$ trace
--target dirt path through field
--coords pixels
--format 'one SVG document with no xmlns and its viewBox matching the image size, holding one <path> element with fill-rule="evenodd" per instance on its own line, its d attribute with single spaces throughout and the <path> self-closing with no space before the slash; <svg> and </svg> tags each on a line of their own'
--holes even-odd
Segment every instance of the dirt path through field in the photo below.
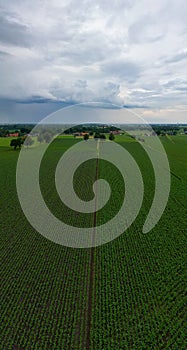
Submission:
<svg viewBox="0 0 187 350">
<path fill-rule="evenodd" d="M 93 230 L 92 243 L 90 262 L 90 276 L 89 281 L 88 300 L 87 316 L 86 345 L 86 350 L 92 349 L 91 348 L 91 341 L 90 336 L 91 330 L 92 310 L 93 293 L 94 283 L 94 276 L 95 272 L 94 265 L 94 250 L 95 252 L 94 243 L 96 230 L 97 222 L 97 198 L 98 196 L 97 187 L 96 185 L 95 202 L 95 208 L 93 222 Z M 96 181 L 98 180 L 99 162 L 99 148 L 100 140 L 98 140 L 97 142 L 96 153 L 97 151 L 96 160 L 95 180 Z"/>
</svg>

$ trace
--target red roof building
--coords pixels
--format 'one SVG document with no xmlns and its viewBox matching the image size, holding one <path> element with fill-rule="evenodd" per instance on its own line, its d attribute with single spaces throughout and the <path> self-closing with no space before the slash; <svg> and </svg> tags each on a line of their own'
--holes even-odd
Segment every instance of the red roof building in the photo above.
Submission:
<svg viewBox="0 0 187 350">
<path fill-rule="evenodd" d="M 11 137 L 18 137 L 19 135 L 19 133 L 12 133 L 7 136 Z"/>
</svg>

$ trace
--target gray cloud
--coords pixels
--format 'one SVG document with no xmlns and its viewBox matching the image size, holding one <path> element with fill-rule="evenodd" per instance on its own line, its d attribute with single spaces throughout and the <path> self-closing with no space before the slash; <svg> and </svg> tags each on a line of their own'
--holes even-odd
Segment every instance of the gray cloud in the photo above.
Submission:
<svg viewBox="0 0 187 350">
<path fill-rule="evenodd" d="M 5 51 L 0 51 L 0 55 L 3 56 L 10 56 L 8 55 L 10 54 Z"/>
<path fill-rule="evenodd" d="M 86 0 L 77 4 L 77 0 L 58 0 L 41 2 L 25 0 L 6 1 L 1 0 L 0 29 L 0 64 L 1 74 L 0 97 L 3 107 L 0 111 L 0 120 L 5 117 L 11 119 L 13 115 L 24 114 L 34 118 L 43 116 L 44 110 L 46 114 L 63 104 L 97 101 L 109 102 L 130 107 L 133 106 L 150 109 L 162 108 L 166 111 L 172 108 L 177 110 L 186 104 L 187 69 L 185 60 L 187 56 L 184 45 L 186 41 L 186 18 L 184 14 L 187 8 L 187 4 L 185 0 L 174 2 L 167 0 L 157 0 L 151 2 L 147 0 L 121 0 L 112 2 L 95 0 Z M 38 112 L 41 107 L 42 113 Z"/>
<path fill-rule="evenodd" d="M 165 61 L 165 63 L 172 63 L 181 62 L 179 61 L 183 60 L 187 58 L 187 51 L 186 51 L 179 53 L 170 58 L 167 58 Z"/>
<path fill-rule="evenodd" d="M 6 16 L 0 15 L 0 42 L 7 44 L 19 46 L 28 47 L 30 46 L 31 33 L 30 33 L 28 28 L 24 24 L 18 23 L 9 18 L 4 17 Z"/>
<path fill-rule="evenodd" d="M 156 21 L 155 16 L 149 15 L 145 15 L 139 19 L 129 27 L 128 32 L 129 42 L 134 44 L 143 43 L 148 42 L 146 43 L 159 41 L 163 39 L 165 35 L 165 32 L 163 32 L 163 28 L 160 25 L 160 23 L 158 19 Z"/>
<path fill-rule="evenodd" d="M 101 70 L 102 68 L 103 72 L 107 73 L 107 75 L 112 76 L 119 78 L 120 82 L 122 79 L 125 83 L 128 82 L 132 82 L 136 81 L 139 76 L 141 72 L 141 68 L 138 64 L 131 62 L 126 62 L 122 60 L 114 60 L 109 62 L 102 64 L 101 66 Z"/>
</svg>

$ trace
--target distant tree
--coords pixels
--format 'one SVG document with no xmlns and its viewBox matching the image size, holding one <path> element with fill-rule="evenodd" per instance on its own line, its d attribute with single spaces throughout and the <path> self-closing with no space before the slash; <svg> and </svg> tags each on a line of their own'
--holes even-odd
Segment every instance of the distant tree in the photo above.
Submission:
<svg viewBox="0 0 187 350">
<path fill-rule="evenodd" d="M 24 142 L 24 145 L 28 147 L 27 148 L 33 144 L 34 143 L 33 139 L 29 136 L 27 136 Z"/>
<path fill-rule="evenodd" d="M 9 130 L 6 130 L 2 128 L 0 130 L 0 137 L 5 137 L 9 135 Z"/>
<path fill-rule="evenodd" d="M 18 146 L 17 139 L 12 139 L 10 143 L 10 146 L 15 148 L 14 149 L 15 151 Z"/>
<path fill-rule="evenodd" d="M 112 133 L 110 133 L 109 138 L 110 141 L 113 141 L 115 138 L 114 134 Z"/>
<path fill-rule="evenodd" d="M 89 138 L 89 134 L 85 134 L 83 138 L 84 138 L 84 139 L 86 142 Z"/>
<path fill-rule="evenodd" d="M 94 136 L 95 139 L 98 140 L 96 139 L 101 139 L 105 140 L 106 139 L 106 135 L 105 134 L 96 132 Z"/>
<path fill-rule="evenodd" d="M 16 141 L 17 141 L 17 145 L 20 149 L 24 141 L 24 139 L 20 137 L 18 137 Z"/>
<path fill-rule="evenodd" d="M 23 134 L 28 134 L 31 130 L 31 126 L 30 128 L 26 127 L 21 127 L 20 132 Z"/>
<path fill-rule="evenodd" d="M 97 139 L 101 136 L 100 135 L 98 132 L 95 132 L 94 138 Z"/>
<path fill-rule="evenodd" d="M 42 134 L 39 134 L 37 138 L 38 142 L 42 143 L 44 140 L 44 139 Z"/>
<path fill-rule="evenodd" d="M 49 132 L 45 132 L 43 135 L 43 139 L 44 139 L 46 143 L 50 143 L 52 136 Z"/>
<path fill-rule="evenodd" d="M 20 137 L 16 138 L 15 138 L 11 140 L 10 145 L 12 147 L 14 147 L 15 151 L 18 147 L 20 149 L 24 141 L 24 139 Z"/>
<path fill-rule="evenodd" d="M 143 138 L 139 137 L 138 136 L 138 140 L 141 142 L 145 142 L 145 140 Z"/>
</svg>

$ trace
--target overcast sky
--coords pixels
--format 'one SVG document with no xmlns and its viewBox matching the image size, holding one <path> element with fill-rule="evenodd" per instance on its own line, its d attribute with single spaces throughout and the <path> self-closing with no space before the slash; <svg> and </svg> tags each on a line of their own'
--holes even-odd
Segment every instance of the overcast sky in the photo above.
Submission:
<svg viewBox="0 0 187 350">
<path fill-rule="evenodd" d="M 76 0 L 0 0 L 0 122 L 35 122 L 65 105 L 82 102 L 106 102 L 134 108 L 140 112 L 148 122 L 187 122 L 187 0 L 177 0 Z"/>
</svg>

